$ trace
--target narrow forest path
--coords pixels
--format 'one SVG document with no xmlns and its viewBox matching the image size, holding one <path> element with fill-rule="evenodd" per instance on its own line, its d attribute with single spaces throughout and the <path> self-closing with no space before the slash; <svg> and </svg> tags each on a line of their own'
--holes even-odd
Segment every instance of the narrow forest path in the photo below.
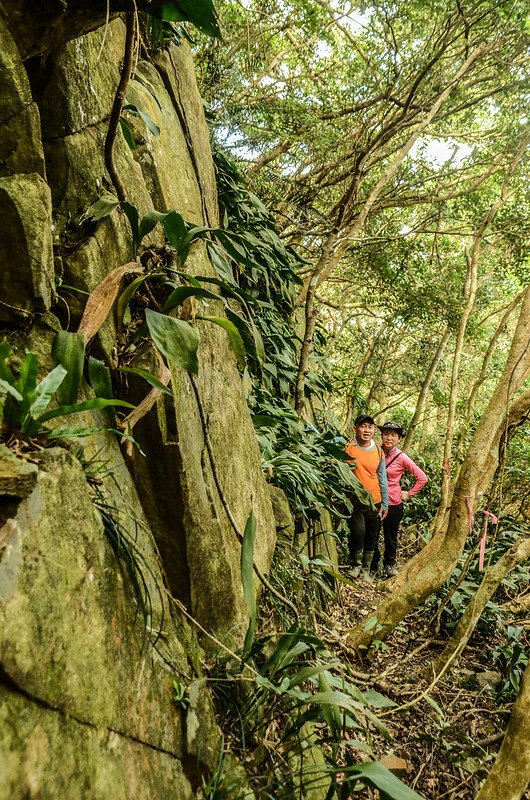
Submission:
<svg viewBox="0 0 530 800">
<path fill-rule="evenodd" d="M 472 800 L 491 766 L 501 742 L 512 704 L 499 705 L 494 687 L 500 678 L 488 658 L 492 642 L 481 642 L 480 634 L 476 633 L 460 659 L 440 680 L 434 681 L 431 664 L 445 643 L 444 634 L 433 634 L 432 618 L 435 606 L 420 609 L 394 630 L 385 642 L 376 642 L 365 658 L 356 658 L 343 647 L 348 629 L 361 622 L 375 609 L 390 589 L 389 582 L 378 580 L 369 583 L 361 579 L 339 585 L 340 600 L 328 609 L 327 632 L 344 659 L 349 659 L 355 680 L 361 691 L 374 690 L 395 703 L 392 707 L 373 707 L 374 712 L 388 730 L 387 735 L 375 730 L 368 731 L 368 739 L 375 756 L 427 800 Z M 368 788 L 362 792 L 362 798 L 374 798 L 378 795 Z M 356 755 L 361 761 L 370 757 L 360 749 Z"/>
</svg>

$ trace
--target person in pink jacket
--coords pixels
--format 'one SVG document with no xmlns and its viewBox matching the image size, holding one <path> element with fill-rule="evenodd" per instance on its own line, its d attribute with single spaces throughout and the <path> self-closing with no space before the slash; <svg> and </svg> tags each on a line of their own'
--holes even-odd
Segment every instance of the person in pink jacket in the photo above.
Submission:
<svg viewBox="0 0 530 800">
<path fill-rule="evenodd" d="M 404 430 L 398 423 L 390 421 L 378 426 L 382 437 L 382 447 L 385 458 L 389 498 L 389 506 L 388 513 L 383 522 L 384 542 L 383 572 L 386 577 L 397 575 L 396 560 L 396 553 L 399 527 L 403 516 L 404 504 L 417 494 L 428 481 L 428 477 L 412 460 L 409 456 L 398 448 L 398 443 L 405 434 Z M 403 491 L 401 487 L 401 478 L 405 472 L 409 472 L 415 478 L 415 482 L 410 491 Z M 380 555 L 377 542 L 375 549 L 370 571 L 373 574 L 377 573 L 379 568 Z"/>
</svg>

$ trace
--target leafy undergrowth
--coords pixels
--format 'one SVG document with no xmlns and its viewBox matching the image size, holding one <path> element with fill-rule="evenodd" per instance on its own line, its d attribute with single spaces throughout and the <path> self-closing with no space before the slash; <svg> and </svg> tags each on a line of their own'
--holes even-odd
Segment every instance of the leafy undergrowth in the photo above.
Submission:
<svg viewBox="0 0 530 800">
<path fill-rule="evenodd" d="M 332 797 L 380 800 L 422 798 L 429 800 L 473 800 L 496 758 L 525 665 L 530 641 L 530 620 L 524 618 L 526 605 L 513 602 L 528 595 L 528 567 L 520 566 L 506 579 L 487 608 L 462 656 L 437 680 L 433 680 L 433 664 L 449 638 L 467 600 L 478 582 L 473 555 L 464 556 L 451 581 L 395 630 L 385 642 L 376 642 L 362 661 L 347 645 L 347 631 L 374 611 L 390 589 L 388 583 L 348 579 L 348 568 L 341 568 L 342 579 L 326 558 L 295 553 L 286 545 L 271 574 L 286 594 L 298 596 L 301 620 L 293 624 L 288 612 L 268 596 L 261 610 L 260 630 L 242 665 L 238 657 L 211 664 L 210 678 L 216 690 L 226 747 L 244 763 L 255 797 L 261 800 L 297 800 L 304 797 L 324 797 L 328 787 Z M 303 752 L 319 751 L 321 761 L 312 774 L 305 774 L 295 753 L 297 743 Z M 504 548 L 520 531 L 520 526 L 508 518 L 491 547 Z M 400 551 L 402 562 L 419 547 L 415 529 L 410 526 Z M 217 799 L 239 795 L 216 791 L 211 797 Z M 319 794 L 310 792 L 320 781 Z"/>
<path fill-rule="evenodd" d="M 392 633 L 385 642 L 377 642 L 364 661 L 356 664 L 358 684 L 362 691 L 370 686 L 396 702 L 397 706 L 378 712 L 391 734 L 390 740 L 373 731 L 371 745 L 376 758 L 399 775 L 405 783 L 430 800 L 472 800 L 492 765 L 503 738 L 530 643 L 530 619 L 510 616 L 509 610 L 493 622 L 490 618 L 478 626 L 460 659 L 437 681 L 433 680 L 432 663 L 445 645 L 449 634 L 435 631 L 431 603 L 410 617 Z M 320 630 L 338 643 L 344 641 L 347 629 L 359 623 L 375 609 L 390 589 L 382 580 L 369 583 L 359 580 L 339 587 L 339 601 L 328 610 L 327 632 Z M 358 797 L 377 798 L 378 794 L 368 787 Z M 359 751 L 359 761 L 367 756 Z M 529 791 L 523 797 L 530 798 Z"/>
</svg>

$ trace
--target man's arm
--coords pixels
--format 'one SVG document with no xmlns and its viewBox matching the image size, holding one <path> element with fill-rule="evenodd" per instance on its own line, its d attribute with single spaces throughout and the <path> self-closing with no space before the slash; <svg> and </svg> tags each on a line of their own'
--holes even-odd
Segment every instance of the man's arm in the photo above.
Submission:
<svg viewBox="0 0 530 800">
<path fill-rule="evenodd" d="M 381 458 L 377 471 L 377 474 L 382 498 L 381 507 L 382 517 L 387 515 L 389 502 L 388 501 L 388 485 L 386 471 L 385 459 Z"/>
</svg>

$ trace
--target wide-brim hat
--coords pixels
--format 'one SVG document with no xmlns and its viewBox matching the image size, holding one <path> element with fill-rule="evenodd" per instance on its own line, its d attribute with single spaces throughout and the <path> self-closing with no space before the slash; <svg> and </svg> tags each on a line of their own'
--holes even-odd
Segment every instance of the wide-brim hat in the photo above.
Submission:
<svg viewBox="0 0 530 800">
<path fill-rule="evenodd" d="M 389 421 L 378 427 L 381 433 L 383 433 L 386 431 L 391 431 L 396 432 L 402 439 L 406 434 L 406 432 L 402 426 L 397 423 L 393 421 Z"/>
</svg>

